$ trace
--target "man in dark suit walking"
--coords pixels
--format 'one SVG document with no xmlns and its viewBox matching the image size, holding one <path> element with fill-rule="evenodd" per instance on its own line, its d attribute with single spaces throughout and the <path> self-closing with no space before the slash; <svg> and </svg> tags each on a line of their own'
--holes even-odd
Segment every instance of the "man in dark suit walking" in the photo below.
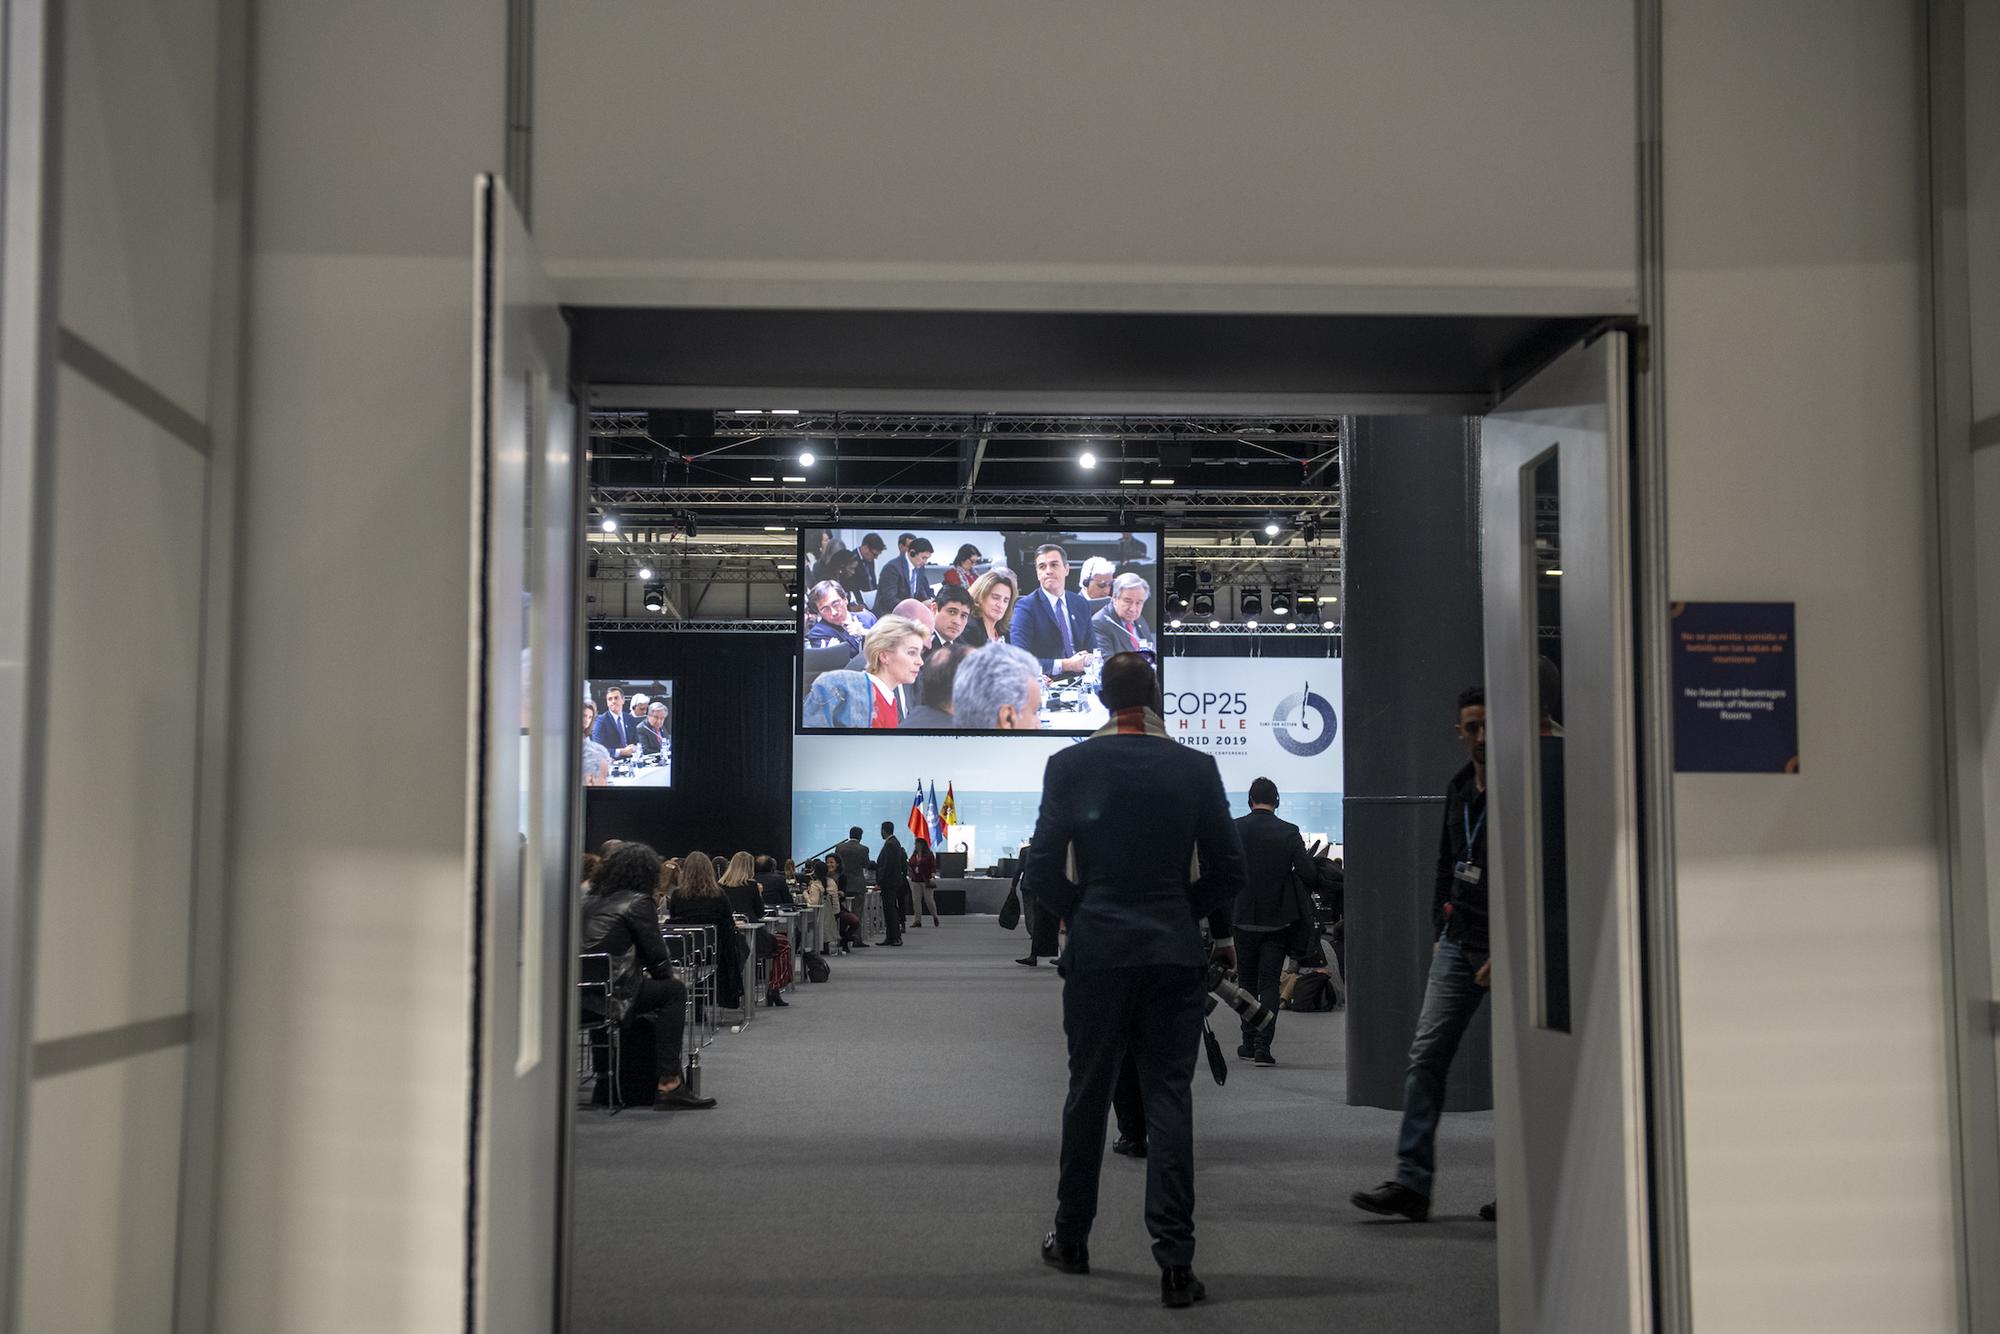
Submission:
<svg viewBox="0 0 2000 1334">
<path fill-rule="evenodd" d="M 1036 658 L 1043 675 L 1054 677 L 1082 672 L 1095 641 L 1091 622 L 1094 609 L 1082 594 L 1066 589 L 1069 567 L 1064 549 L 1055 543 L 1038 546 L 1034 560 L 1038 589 L 1019 598 L 1011 618 L 1010 641 Z"/>
<path fill-rule="evenodd" d="M 843 897 L 852 899 L 852 910 L 858 914 L 863 914 L 866 887 L 865 872 L 869 864 L 868 848 L 859 841 L 863 831 L 858 825 L 849 829 L 848 838 L 835 846 L 834 852 L 839 856 L 842 870 L 840 891 Z"/>
<path fill-rule="evenodd" d="M 1298 827 L 1276 816 L 1280 795 L 1274 781 L 1261 776 L 1251 783 L 1248 795 L 1250 812 L 1235 822 L 1245 856 L 1247 883 L 1237 898 L 1232 917 L 1240 986 L 1255 993 L 1266 1008 L 1275 1014 L 1279 1006 L 1280 977 L 1287 939 L 1295 923 L 1312 920 L 1308 886 L 1317 874 Z M 1238 1054 L 1260 1066 L 1274 1066 L 1271 1044 L 1276 1022 L 1258 1030 L 1244 1023 Z"/>
<path fill-rule="evenodd" d="M 1148 1135 L 1145 1220 L 1162 1273 L 1162 1302 L 1179 1308 L 1202 1298 L 1206 1290 L 1192 1272 L 1194 1181 L 1191 1081 L 1200 1043 L 1205 965 L 1200 920 L 1232 902 L 1246 882 L 1243 857 L 1214 758 L 1170 740 L 1160 715 L 1159 683 L 1148 661 L 1136 654 L 1119 654 L 1104 666 L 1100 696 L 1113 719 L 1090 739 L 1050 758 L 1025 874 L 1034 894 L 1071 925 L 1062 967 L 1070 1078 L 1064 1113 L 1056 1227 L 1041 1245 L 1044 1261 L 1068 1273 L 1088 1273 L 1087 1240 L 1096 1210 L 1109 1104 L 1126 1051 L 1133 1051 Z M 1233 964 L 1233 951 L 1220 942 L 1215 951 Z"/>
<path fill-rule="evenodd" d="M 903 930 L 905 915 L 903 899 L 909 888 L 907 869 L 908 863 L 907 853 L 896 836 L 896 829 L 892 822 L 884 821 L 880 827 L 883 842 L 876 859 L 877 885 L 881 895 L 885 927 L 884 945 L 899 946 L 903 945 Z"/>
</svg>

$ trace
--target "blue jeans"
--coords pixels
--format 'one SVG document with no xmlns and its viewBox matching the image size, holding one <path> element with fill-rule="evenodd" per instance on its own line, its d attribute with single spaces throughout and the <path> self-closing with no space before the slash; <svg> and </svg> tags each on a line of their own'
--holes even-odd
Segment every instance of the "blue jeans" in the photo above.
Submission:
<svg viewBox="0 0 2000 1334">
<path fill-rule="evenodd" d="M 1486 998 L 1488 989 L 1478 985 L 1473 978 L 1486 957 L 1473 955 L 1447 936 L 1439 940 L 1428 977 L 1423 1005 L 1409 1056 L 1397 1153 L 1396 1181 L 1427 1198 L 1431 1192 L 1435 1166 L 1435 1137 L 1444 1107 L 1447 1074 L 1461 1039 Z"/>
</svg>

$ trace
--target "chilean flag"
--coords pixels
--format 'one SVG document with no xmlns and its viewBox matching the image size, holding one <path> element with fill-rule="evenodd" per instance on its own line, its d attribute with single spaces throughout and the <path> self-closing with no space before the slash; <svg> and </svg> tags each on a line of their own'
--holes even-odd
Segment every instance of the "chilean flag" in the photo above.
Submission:
<svg viewBox="0 0 2000 1334">
<path fill-rule="evenodd" d="M 925 817 L 923 803 L 923 784 L 920 778 L 916 783 L 916 789 L 913 803 L 905 825 L 912 833 L 914 837 L 930 838 L 930 827 Z"/>
</svg>

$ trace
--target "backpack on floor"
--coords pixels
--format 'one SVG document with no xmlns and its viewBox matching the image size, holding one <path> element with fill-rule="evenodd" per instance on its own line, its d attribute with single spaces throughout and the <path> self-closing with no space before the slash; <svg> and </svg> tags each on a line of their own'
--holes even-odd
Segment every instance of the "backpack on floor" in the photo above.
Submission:
<svg viewBox="0 0 2000 1334">
<path fill-rule="evenodd" d="M 1322 1012 L 1334 1009 L 1336 1000 L 1331 978 L 1324 972 L 1307 971 L 1293 975 L 1294 979 L 1288 996 L 1281 1001 L 1281 1008 L 1295 1011 Z"/>
<path fill-rule="evenodd" d="M 812 983 L 824 983 L 830 979 L 830 967 L 823 957 L 816 953 L 809 953 L 802 956 L 805 973 L 808 981 Z"/>
</svg>

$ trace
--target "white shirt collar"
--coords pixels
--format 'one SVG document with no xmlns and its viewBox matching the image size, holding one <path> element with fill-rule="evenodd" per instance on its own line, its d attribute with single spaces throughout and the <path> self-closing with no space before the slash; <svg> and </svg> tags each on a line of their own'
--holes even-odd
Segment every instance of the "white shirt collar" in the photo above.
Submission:
<svg viewBox="0 0 2000 1334">
<path fill-rule="evenodd" d="M 1064 609 L 1067 590 L 1056 593 L 1049 593 L 1046 589 L 1042 589 L 1038 589 L 1049 603 L 1053 609 L 1059 613 Z"/>
<path fill-rule="evenodd" d="M 868 674 L 871 684 L 878 695 L 887 702 L 896 703 L 895 689 L 884 684 L 881 680 L 871 673 Z"/>
</svg>

